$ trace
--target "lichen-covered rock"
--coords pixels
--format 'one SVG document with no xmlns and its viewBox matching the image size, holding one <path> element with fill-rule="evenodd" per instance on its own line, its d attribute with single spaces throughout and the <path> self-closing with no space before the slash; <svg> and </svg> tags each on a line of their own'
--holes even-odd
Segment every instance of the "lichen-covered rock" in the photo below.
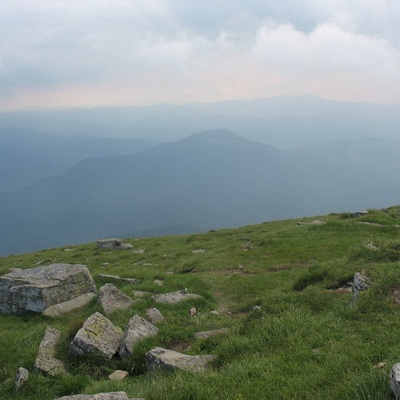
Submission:
<svg viewBox="0 0 400 400">
<path fill-rule="evenodd" d="M 400 398 L 400 363 L 397 363 L 392 366 L 389 377 L 390 381 L 390 386 L 397 400 L 398 399 Z"/>
<path fill-rule="evenodd" d="M 214 356 L 210 355 L 191 356 L 174 351 L 158 347 L 157 347 L 146 353 L 146 364 L 149 372 L 154 372 L 160 369 L 171 371 L 178 369 L 193 372 L 200 372 L 209 368 L 209 363 L 213 360 Z"/>
<path fill-rule="evenodd" d="M 80 330 L 76 334 L 70 345 L 69 353 L 77 355 L 93 354 L 108 358 L 112 358 L 116 353 L 121 343 L 124 334 L 122 330 L 100 313 L 96 312 L 87 319 Z"/>
<path fill-rule="evenodd" d="M 123 243 L 124 242 L 120 239 L 116 238 L 107 238 L 103 239 L 100 239 L 96 241 L 97 247 L 100 249 L 111 250 L 115 250 L 132 249 L 133 247 L 132 245 Z"/>
<path fill-rule="evenodd" d="M 119 350 L 119 354 L 121 358 L 127 358 L 133 353 L 134 347 L 137 343 L 147 337 L 153 336 L 158 333 L 159 329 L 151 323 L 143 318 L 137 315 L 131 318 L 126 328 L 124 337 Z"/>
<path fill-rule="evenodd" d="M 162 321 L 165 319 L 161 312 L 156 308 L 154 307 L 150 307 L 152 308 L 148 308 L 146 314 L 149 321 L 154 324 Z"/>
<path fill-rule="evenodd" d="M 17 373 L 16 372 L 15 383 L 15 392 L 17 393 L 23 385 L 28 379 L 29 377 L 29 373 L 27 369 L 22 367 L 19 367 Z"/>
<path fill-rule="evenodd" d="M 121 309 L 125 309 L 129 307 L 133 304 L 133 300 L 122 292 L 114 285 L 111 283 L 107 283 L 99 289 L 99 294 L 98 301 L 101 305 L 106 313 L 108 314 L 116 310 Z"/>
<path fill-rule="evenodd" d="M 67 374 L 63 362 L 59 360 L 54 357 L 55 352 L 55 348 L 57 344 L 61 337 L 61 332 L 56 329 L 51 327 L 47 327 L 43 338 L 40 344 L 39 349 L 38 355 L 35 362 L 34 367 L 34 371 L 42 374 L 47 375 L 54 376 Z"/>
<path fill-rule="evenodd" d="M 203 296 L 196 294 L 190 293 L 186 290 L 182 290 L 180 291 L 162 294 L 160 294 L 152 296 L 155 301 L 162 303 L 167 303 L 171 304 L 180 302 L 188 299 L 203 298 L 205 298 Z"/>
<path fill-rule="evenodd" d="M 23 270 L 17 270 L 0 277 L 0 313 L 15 313 L 19 314 L 28 311 L 40 313 L 51 306 L 71 300 L 85 293 L 96 293 L 96 288 L 91 275 L 87 267 L 83 265 L 61 264 L 50 264 L 52 265 Z"/>
<path fill-rule="evenodd" d="M 49 307 L 43 311 L 43 315 L 50 317 L 56 317 L 63 314 L 85 306 L 90 302 L 96 297 L 96 293 L 85 293 L 71 300 L 58 304 Z"/>
</svg>

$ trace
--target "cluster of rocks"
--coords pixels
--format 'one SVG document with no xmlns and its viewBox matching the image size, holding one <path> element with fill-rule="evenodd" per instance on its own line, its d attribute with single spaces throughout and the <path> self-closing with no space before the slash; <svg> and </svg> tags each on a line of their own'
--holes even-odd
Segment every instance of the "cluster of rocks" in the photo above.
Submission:
<svg viewBox="0 0 400 400">
<path fill-rule="evenodd" d="M 111 283 L 106 283 L 100 288 L 98 293 L 92 277 L 86 265 L 52 264 L 26 270 L 15 269 L 0 278 L 0 312 L 7 314 L 21 314 L 28 311 L 40 313 L 53 318 L 70 311 L 84 306 L 96 297 L 106 315 L 120 309 L 125 309 L 141 299 L 133 300 Z M 115 358 L 124 359 L 131 356 L 137 343 L 146 338 L 158 334 L 159 330 L 154 324 L 164 321 L 164 317 L 157 308 L 152 307 L 147 310 L 147 320 L 136 314 L 129 320 L 124 331 L 115 325 L 100 312 L 96 312 L 85 321 L 72 340 L 69 347 L 70 354 L 80 356 L 92 354 L 107 359 Z M 149 373 L 161 369 L 170 370 L 181 369 L 187 371 L 204 371 L 214 356 L 209 355 L 193 356 L 162 348 L 156 347 L 146 353 L 146 363 Z M 55 357 L 55 350 L 57 343 L 61 338 L 61 332 L 53 327 L 48 326 L 45 331 L 33 369 L 37 373 L 53 376 L 68 374 L 62 361 Z M 153 295 L 152 299 L 156 302 L 174 304 L 184 300 L 202 298 L 202 296 L 190 293 L 186 289 L 176 292 Z M 125 392 L 114 392 L 88 395 L 65 396 L 58 399 L 66 399 L 124 400 L 128 398 Z M 28 377 L 28 371 L 24 368 L 20 368 L 17 373 L 14 390 L 18 391 Z M 213 331 L 199 332 L 194 336 L 199 339 L 227 332 L 227 328 Z M 121 278 L 117 276 L 103 274 L 101 279 L 122 280 L 133 284 L 141 282 L 133 278 Z M 109 379 L 121 379 L 129 374 L 125 371 L 117 371 L 110 375 Z"/>
</svg>

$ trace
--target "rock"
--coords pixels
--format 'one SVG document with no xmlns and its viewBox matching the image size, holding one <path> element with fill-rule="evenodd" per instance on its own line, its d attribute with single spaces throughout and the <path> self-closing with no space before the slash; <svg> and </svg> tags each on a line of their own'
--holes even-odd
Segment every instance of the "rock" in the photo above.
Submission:
<svg viewBox="0 0 400 400">
<path fill-rule="evenodd" d="M 128 371 L 117 370 L 108 376 L 109 381 L 110 380 L 122 380 L 126 378 L 129 374 Z"/>
<path fill-rule="evenodd" d="M 100 288 L 99 293 L 98 301 L 103 308 L 106 314 L 108 314 L 116 310 L 121 309 L 125 309 L 129 307 L 133 304 L 133 300 L 122 292 L 114 285 L 109 282 Z"/>
<path fill-rule="evenodd" d="M 370 250 L 377 251 L 375 250 L 379 250 L 379 248 L 373 243 L 371 242 L 367 244 L 366 247 L 367 248 Z"/>
<path fill-rule="evenodd" d="M 197 250 L 192 250 L 192 253 L 195 254 L 201 254 L 206 252 L 206 250 L 204 249 L 195 249 Z"/>
<path fill-rule="evenodd" d="M 389 377 L 390 381 L 390 386 L 397 400 L 398 399 L 400 398 L 400 363 L 397 363 L 392 366 Z"/>
<path fill-rule="evenodd" d="M 148 308 L 146 313 L 148 318 L 150 322 L 154 324 L 162 321 L 165 319 L 163 315 L 161 313 L 157 308 L 153 307 L 154 308 Z"/>
<path fill-rule="evenodd" d="M 92 354 L 98 355 L 107 358 L 112 358 L 116 353 L 120 345 L 124 335 L 123 331 L 115 325 L 99 312 L 96 312 L 86 320 L 81 329 L 77 333 L 71 343 L 69 350 L 71 354 L 79 355 Z"/>
<path fill-rule="evenodd" d="M 119 392 L 100 393 L 92 395 L 87 395 L 83 394 L 77 395 L 65 396 L 54 399 L 55 400 L 145 400 L 143 399 L 129 399 L 126 393 L 121 391 Z"/>
<path fill-rule="evenodd" d="M 369 215 L 368 211 L 364 210 L 363 211 L 359 211 L 355 212 L 350 215 L 351 218 L 356 218 L 364 216 L 368 216 Z"/>
<path fill-rule="evenodd" d="M 152 296 L 153 299 L 158 302 L 171 304 L 180 302 L 188 299 L 199 298 L 204 298 L 204 297 L 197 294 L 192 294 L 185 290 L 181 290 L 183 291 L 171 292 L 173 293 L 160 294 Z"/>
<path fill-rule="evenodd" d="M 197 315 L 197 311 L 195 307 L 191 307 L 193 308 L 190 308 L 189 312 L 190 316 L 195 316 Z"/>
<path fill-rule="evenodd" d="M 43 315 L 50 317 L 56 317 L 60 315 L 82 307 L 86 305 L 96 297 L 96 293 L 85 293 L 80 296 L 76 297 L 76 298 L 63 303 L 57 304 L 49 307 L 43 311 Z"/>
<path fill-rule="evenodd" d="M 122 240 L 121 239 L 113 238 L 106 238 L 104 239 L 100 239 L 96 241 L 97 246 L 99 249 L 108 250 L 115 250 L 132 249 L 133 247 L 132 245 L 128 244 L 124 244 Z"/>
<path fill-rule="evenodd" d="M 171 371 L 178 369 L 193 372 L 200 372 L 206 370 L 210 361 L 215 357 L 211 355 L 205 355 L 195 356 L 187 355 L 174 351 L 158 347 L 157 347 L 146 353 L 146 364 L 149 372 L 154 372 L 160 369 Z"/>
<path fill-rule="evenodd" d="M 256 305 L 252 307 L 252 310 L 255 311 L 261 311 L 262 309 L 262 307 L 258 305 Z"/>
<path fill-rule="evenodd" d="M 363 271 L 362 272 L 358 272 L 354 274 L 352 288 L 353 297 L 352 300 L 352 306 L 355 306 L 359 296 L 359 292 L 367 290 L 369 286 L 369 279 L 365 274 Z"/>
<path fill-rule="evenodd" d="M 147 295 L 151 294 L 151 292 L 144 291 L 134 290 L 133 293 L 135 297 L 143 297 Z"/>
<path fill-rule="evenodd" d="M 217 310 L 213 310 L 209 312 L 210 314 L 215 315 L 220 315 L 220 314 Z"/>
<path fill-rule="evenodd" d="M 164 281 L 163 280 L 155 279 L 154 282 L 154 284 L 158 286 L 162 286 Z"/>
<path fill-rule="evenodd" d="M 23 270 L 15 271 L 0 277 L 0 313 L 15 313 L 19 314 L 28 311 L 40 313 L 51 306 L 71 300 L 85 293 L 96 293 L 96 288 L 91 275 L 86 266 L 82 265 L 60 264 L 50 264 L 52 265 Z"/>
<path fill-rule="evenodd" d="M 132 278 L 128 278 L 120 277 L 115 275 L 99 274 L 99 277 L 103 278 L 103 279 L 120 281 L 129 283 L 134 284 L 138 284 L 142 281 L 140 279 Z"/>
<path fill-rule="evenodd" d="M 197 339 L 206 339 L 213 336 L 221 334 L 229 333 L 229 328 L 222 328 L 220 329 L 212 330 L 199 332 L 195 333 L 194 336 Z"/>
<path fill-rule="evenodd" d="M 61 332 L 54 328 L 48 326 L 45 331 L 45 333 L 39 347 L 39 351 L 34 366 L 34 371 L 46 375 L 55 376 L 67 374 L 63 362 L 59 360 L 54 357 L 55 352 L 55 348 L 57 344 L 61 337 Z"/>
<path fill-rule="evenodd" d="M 17 372 L 16 374 L 15 381 L 15 392 L 17 393 L 25 382 L 28 380 L 29 374 L 28 370 L 26 368 L 20 367 Z"/>
<path fill-rule="evenodd" d="M 136 315 L 131 318 L 125 330 L 125 334 L 122 340 L 119 351 L 119 355 L 122 359 L 130 356 L 133 352 L 134 346 L 140 341 L 147 337 L 156 335 L 159 331 L 159 329 L 151 323 L 143 318 Z"/>
</svg>

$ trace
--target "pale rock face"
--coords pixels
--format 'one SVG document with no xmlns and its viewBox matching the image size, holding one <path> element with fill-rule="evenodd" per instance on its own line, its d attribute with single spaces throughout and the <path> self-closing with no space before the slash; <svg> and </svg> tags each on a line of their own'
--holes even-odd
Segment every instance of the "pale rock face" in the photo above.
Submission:
<svg viewBox="0 0 400 400">
<path fill-rule="evenodd" d="M 124 335 L 123 331 L 100 313 L 96 312 L 86 320 L 82 328 L 77 333 L 71 343 L 69 350 L 71 354 L 79 355 L 94 354 L 107 358 L 111 358 L 116 354 Z"/>
<path fill-rule="evenodd" d="M 160 369 L 171 371 L 178 369 L 181 370 L 193 372 L 201 372 L 207 370 L 209 367 L 209 362 L 213 360 L 214 356 L 210 355 L 191 356 L 174 351 L 158 347 L 157 347 L 146 353 L 146 364 L 149 372 L 154 372 Z"/>
<path fill-rule="evenodd" d="M 130 319 L 125 331 L 125 334 L 120 347 L 119 354 L 121 358 L 126 358 L 133 354 L 134 348 L 137 343 L 147 337 L 153 336 L 160 332 L 158 328 L 148 321 L 141 317 L 136 315 Z"/>
<path fill-rule="evenodd" d="M 50 264 L 52 265 L 23 270 L 15 270 L 10 273 L 0 277 L 0 313 L 14 313 L 19 314 L 29 311 L 41 313 L 46 309 L 51 306 L 71 300 L 85 293 L 96 293 L 96 288 L 91 275 L 87 267 L 83 265 L 61 264 Z"/>
</svg>

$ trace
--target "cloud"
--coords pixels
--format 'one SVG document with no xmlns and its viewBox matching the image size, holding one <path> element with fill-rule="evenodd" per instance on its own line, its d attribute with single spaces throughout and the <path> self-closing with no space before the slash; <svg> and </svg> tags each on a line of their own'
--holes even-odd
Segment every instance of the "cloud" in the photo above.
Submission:
<svg viewBox="0 0 400 400">
<path fill-rule="evenodd" d="M 348 1 L 340 0 L 284 0 L 267 2 L 236 0 L 206 0 L 194 3 L 183 0 L 99 0 L 76 1 L 47 0 L 3 0 L 0 5 L 0 87 L 0 108 L 26 107 L 48 105 L 82 105 L 198 101 L 210 101 L 228 98 L 266 97 L 275 95 L 311 93 L 327 97 L 358 100 L 400 102 L 397 73 L 400 66 L 400 4 L 395 0 Z"/>
</svg>

